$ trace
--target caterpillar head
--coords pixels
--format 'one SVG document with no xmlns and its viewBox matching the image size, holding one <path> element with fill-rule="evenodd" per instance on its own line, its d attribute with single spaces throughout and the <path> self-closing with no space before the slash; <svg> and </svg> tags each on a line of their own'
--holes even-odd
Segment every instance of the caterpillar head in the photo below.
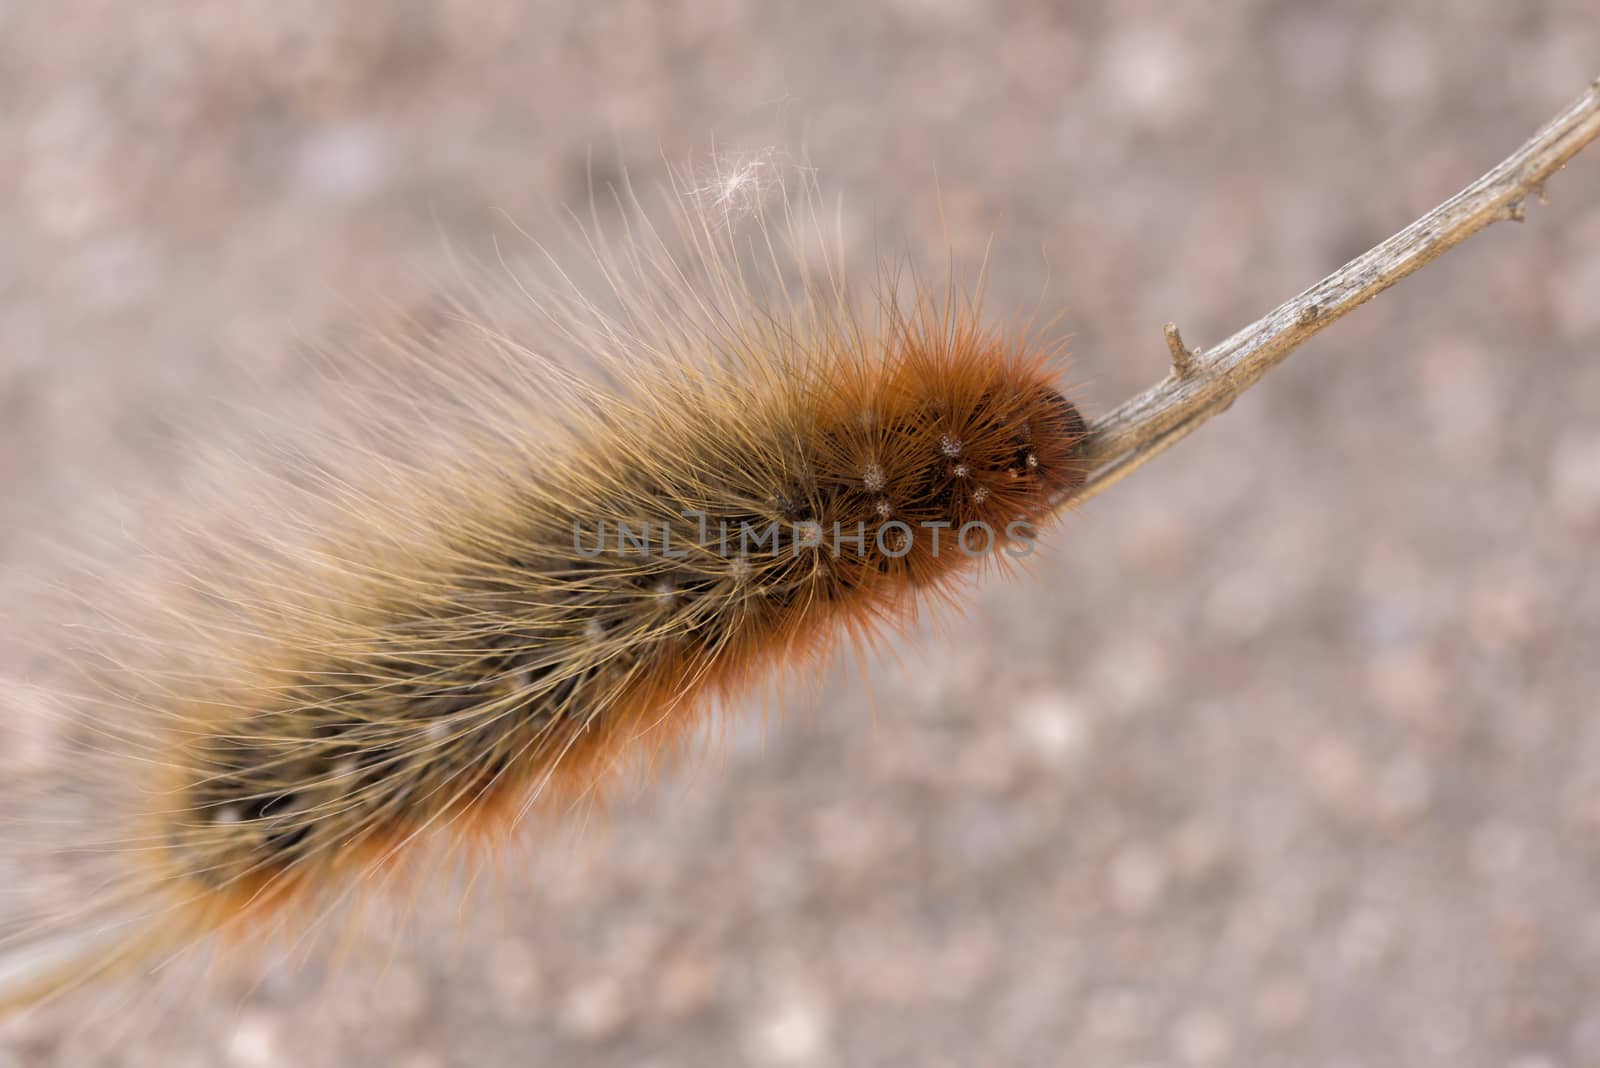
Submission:
<svg viewBox="0 0 1600 1068">
<path fill-rule="evenodd" d="M 958 568 L 962 562 L 1032 536 L 1034 524 L 1049 514 L 1062 495 L 1083 483 L 1088 473 L 1082 447 L 1088 430 L 1082 417 L 1038 360 L 1001 340 L 976 337 L 943 338 L 924 334 L 906 340 L 894 361 L 876 375 L 864 375 L 861 390 L 848 398 L 854 417 L 837 410 L 818 421 L 833 428 L 816 458 L 821 502 L 819 512 L 829 530 L 835 520 L 846 530 L 865 529 L 869 571 L 907 572 L 914 582 L 931 580 Z"/>
<path fill-rule="evenodd" d="M 929 506 L 956 529 L 975 523 L 1000 531 L 1013 522 L 1039 520 L 1059 496 L 1082 484 L 1088 474 L 1080 451 L 1088 429 L 1075 405 L 1049 383 L 1027 376 L 1015 381 L 1000 381 L 974 398 L 948 397 L 934 408 L 935 459 L 926 466 L 922 485 Z"/>
<path fill-rule="evenodd" d="M 1084 482 L 1087 472 L 1081 449 L 1088 430 L 1082 417 L 1043 369 L 1024 357 L 997 348 L 966 354 L 959 350 L 942 352 L 937 358 L 909 358 L 883 382 L 869 405 L 871 414 L 849 445 L 845 483 L 864 500 L 861 510 L 868 519 L 896 518 L 909 523 L 984 523 L 999 529 L 1012 521 L 1039 519 L 1059 496 Z"/>
</svg>

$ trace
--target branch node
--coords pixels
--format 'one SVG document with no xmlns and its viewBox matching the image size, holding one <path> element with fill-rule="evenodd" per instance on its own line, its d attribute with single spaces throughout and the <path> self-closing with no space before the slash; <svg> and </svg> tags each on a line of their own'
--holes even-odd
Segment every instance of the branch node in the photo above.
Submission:
<svg viewBox="0 0 1600 1068">
<path fill-rule="evenodd" d="M 1508 203 L 1504 211 L 1504 218 L 1510 221 L 1520 223 L 1526 220 L 1525 203 L 1524 198 L 1519 198 Z"/>
<path fill-rule="evenodd" d="M 1187 377 L 1196 372 L 1200 351 L 1186 346 L 1177 325 L 1171 321 L 1164 325 L 1164 331 L 1174 371 L 1178 377 Z"/>
<path fill-rule="evenodd" d="M 1302 309 L 1297 318 L 1299 325 L 1308 325 L 1315 322 L 1321 315 L 1322 311 L 1321 306 L 1315 302 Z"/>
</svg>

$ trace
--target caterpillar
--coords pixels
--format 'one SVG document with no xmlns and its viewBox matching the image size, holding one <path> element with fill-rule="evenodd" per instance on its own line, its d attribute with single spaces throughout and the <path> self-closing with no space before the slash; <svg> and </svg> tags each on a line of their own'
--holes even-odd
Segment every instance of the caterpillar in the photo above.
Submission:
<svg viewBox="0 0 1600 1068">
<path fill-rule="evenodd" d="M 291 477 L 253 482 L 242 512 L 195 525 L 132 628 L 159 635 L 141 657 L 109 659 L 79 739 L 119 778 L 118 825 L 105 832 L 126 870 L 97 912 L 96 937 L 14 938 L 0 946 L 0 1004 L 22 1004 L 230 930 L 248 930 L 420 856 L 431 839 L 494 845 L 537 809 L 599 795 L 629 768 L 671 757 L 713 706 L 779 671 L 810 664 L 841 640 L 867 642 L 976 569 L 1022 556 L 1061 498 L 1085 481 L 1085 423 L 1061 382 L 1054 345 L 982 321 L 982 288 L 932 287 L 887 266 L 869 287 L 854 285 L 825 241 L 815 186 L 764 161 L 727 170 L 708 188 L 678 174 L 654 214 L 628 186 L 616 195 L 630 222 L 620 243 L 583 231 L 583 267 L 548 259 L 515 287 L 532 323 L 513 329 L 464 307 L 390 331 L 368 358 L 380 387 L 361 391 L 365 430 L 296 447 Z M 603 301 L 576 279 L 583 269 L 600 282 Z"/>
</svg>

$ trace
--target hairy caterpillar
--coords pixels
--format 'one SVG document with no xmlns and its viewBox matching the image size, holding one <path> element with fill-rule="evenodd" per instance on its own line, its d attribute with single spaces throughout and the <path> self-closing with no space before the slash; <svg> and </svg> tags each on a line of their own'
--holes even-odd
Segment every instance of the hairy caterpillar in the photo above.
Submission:
<svg viewBox="0 0 1600 1068">
<path fill-rule="evenodd" d="M 192 536 L 154 597 L 168 623 L 146 659 L 112 660 L 81 742 L 120 777 L 122 825 L 105 833 L 127 871 L 84 915 L 97 916 L 96 937 L 25 938 L 0 946 L 0 1004 L 26 1001 L 208 936 L 323 901 L 339 887 L 408 859 L 426 839 L 475 840 L 507 833 L 535 806 L 593 795 L 623 767 L 670 753 L 715 697 L 736 693 L 772 668 L 805 664 L 843 634 L 865 639 L 979 564 L 1018 554 L 1061 496 L 1083 482 L 1085 425 L 1034 338 L 982 325 L 978 298 L 912 284 L 887 271 L 863 294 L 816 243 L 815 190 L 761 197 L 766 165 L 739 168 L 706 190 L 676 185 L 666 230 L 639 208 L 624 242 L 587 244 L 610 303 L 592 302 L 562 268 L 548 267 L 519 291 L 538 323 L 529 334 L 465 313 L 391 334 L 372 366 L 406 369 L 372 419 L 367 444 L 350 437 L 338 462 L 308 447 L 296 481 L 246 501 L 251 511 Z"/>
</svg>

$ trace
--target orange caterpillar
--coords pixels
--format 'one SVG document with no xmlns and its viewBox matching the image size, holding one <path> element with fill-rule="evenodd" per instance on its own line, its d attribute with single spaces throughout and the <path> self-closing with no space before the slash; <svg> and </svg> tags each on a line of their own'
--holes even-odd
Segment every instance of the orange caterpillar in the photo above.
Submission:
<svg viewBox="0 0 1600 1068">
<path fill-rule="evenodd" d="M 902 621 L 915 601 L 980 563 L 1020 552 L 1057 499 L 1084 481 L 1083 421 L 1031 340 L 980 325 L 975 301 L 920 292 L 861 303 L 830 262 L 819 278 L 795 246 L 811 233 L 810 197 L 782 198 L 782 212 L 727 210 L 736 184 L 719 188 L 713 211 L 680 189 L 674 235 L 639 224 L 621 249 L 590 245 L 614 296 L 609 309 L 583 299 L 561 274 L 526 289 L 542 324 L 536 335 L 509 337 L 474 322 L 466 326 L 489 363 L 458 363 L 449 341 L 415 330 L 388 350 L 422 369 L 472 425 L 398 412 L 384 435 L 398 454 L 339 475 L 313 466 L 312 489 L 277 500 L 308 534 L 297 543 L 233 533 L 228 547 L 182 569 L 186 592 L 166 595 L 184 634 L 181 665 L 144 667 L 118 684 L 124 695 L 99 715 L 146 713 L 138 732 L 122 729 L 137 818 L 120 926 L 89 948 L 39 954 L 8 976 L 0 948 L 0 1000 L 25 1000 L 136 958 L 326 895 L 375 867 L 402 860 L 428 831 L 494 836 L 513 828 L 532 804 L 589 795 L 622 767 L 668 752 L 717 696 L 736 693 L 770 668 L 804 662 L 839 637 Z"/>
</svg>

